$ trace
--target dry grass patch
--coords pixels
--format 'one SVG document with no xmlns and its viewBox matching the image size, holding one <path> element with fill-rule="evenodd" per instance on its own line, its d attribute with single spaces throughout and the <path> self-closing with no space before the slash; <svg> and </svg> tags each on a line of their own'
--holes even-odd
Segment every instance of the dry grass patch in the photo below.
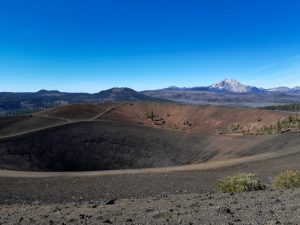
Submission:
<svg viewBox="0 0 300 225">
<path fill-rule="evenodd" d="M 257 175 L 250 173 L 241 173 L 239 174 L 225 177 L 225 178 L 218 180 L 217 185 L 218 190 L 219 190 L 226 193 L 236 193 L 250 191 L 261 190 L 265 189 L 265 186 L 262 182 Z"/>
<path fill-rule="evenodd" d="M 299 188 L 300 186 L 300 171 L 296 170 L 289 169 L 282 172 L 276 177 L 275 178 L 273 183 L 276 188 Z"/>
</svg>

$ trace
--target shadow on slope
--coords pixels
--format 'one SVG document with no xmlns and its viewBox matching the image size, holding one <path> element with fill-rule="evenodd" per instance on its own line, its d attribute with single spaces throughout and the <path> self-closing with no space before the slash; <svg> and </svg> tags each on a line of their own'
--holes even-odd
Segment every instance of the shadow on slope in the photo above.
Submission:
<svg viewBox="0 0 300 225">
<path fill-rule="evenodd" d="M 47 171 L 78 171 L 123 169 L 172 166 L 235 158 L 269 152 L 279 151 L 283 152 L 300 146 L 299 132 L 289 134 L 249 136 L 219 134 L 220 128 L 228 129 L 232 123 L 238 122 L 244 126 L 263 126 L 267 124 L 276 123 L 277 119 L 288 115 L 261 110 L 225 107 L 198 106 L 179 104 L 143 102 L 132 103 L 78 104 L 55 108 L 29 116 L 11 117 L 2 118 L 0 132 L 1 136 L 9 135 L 15 132 L 15 136 L 0 139 L 0 168 L 18 170 Z M 156 113 L 160 123 L 147 118 L 146 113 Z"/>
<path fill-rule="evenodd" d="M 208 137 L 201 140 L 194 138 L 184 137 L 184 133 L 119 123 L 107 122 L 80 122 L 61 126 L 0 140 L 0 167 L 8 169 L 21 170 L 52 171 L 67 171 L 102 170 L 138 168 L 171 166 L 185 164 L 197 161 L 198 162 L 206 161 L 213 157 L 218 152 L 202 150 L 201 147 L 209 143 Z"/>
</svg>

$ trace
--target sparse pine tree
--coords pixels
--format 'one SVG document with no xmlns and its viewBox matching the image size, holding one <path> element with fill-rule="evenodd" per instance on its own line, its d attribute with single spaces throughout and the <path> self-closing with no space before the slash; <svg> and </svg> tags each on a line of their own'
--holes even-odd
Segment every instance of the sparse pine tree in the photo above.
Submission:
<svg viewBox="0 0 300 225">
<path fill-rule="evenodd" d="M 282 125 L 280 121 L 278 119 L 277 124 L 277 131 L 280 132 L 282 128 Z"/>
<path fill-rule="evenodd" d="M 154 120 L 155 116 L 153 111 L 152 109 L 150 116 L 151 120 Z"/>
</svg>

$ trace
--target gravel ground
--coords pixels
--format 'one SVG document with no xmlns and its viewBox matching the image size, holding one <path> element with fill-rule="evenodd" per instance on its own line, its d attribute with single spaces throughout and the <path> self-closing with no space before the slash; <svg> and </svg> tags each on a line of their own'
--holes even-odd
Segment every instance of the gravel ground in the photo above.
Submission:
<svg viewBox="0 0 300 225">
<path fill-rule="evenodd" d="M 128 225 L 137 224 L 200 224 L 214 224 L 218 225 L 247 224 L 256 225 L 254 224 L 268 225 L 283 224 L 296 225 L 300 225 L 300 190 L 268 190 L 262 191 L 237 194 L 228 194 L 208 192 L 200 194 L 189 194 L 171 195 L 163 194 L 155 197 L 122 199 L 110 199 L 98 201 L 80 202 L 71 202 L 55 204 L 47 204 L 38 202 L 11 204 L 4 204 L 0 206 L 1 212 L 0 218 L 1 224 L 119 224 L 124 224 Z"/>
<path fill-rule="evenodd" d="M 296 153 L 282 157 L 259 161 L 206 171 L 186 171 L 167 173 L 129 174 L 100 176 L 38 177 L 0 177 L 0 224 L 118 224 L 205 224 L 237 224 L 248 225 L 252 224 L 271 225 L 279 224 L 300 225 L 300 190 L 272 190 L 270 184 L 271 179 L 281 171 L 288 168 L 300 169 L 300 154 Z M 268 190 L 231 195 L 216 192 L 214 188 L 217 179 L 238 172 L 248 172 L 257 173 L 268 186 Z"/>
<path fill-rule="evenodd" d="M 257 173 L 263 180 L 265 184 L 270 185 L 272 179 L 283 170 L 290 168 L 300 169 L 300 154 L 298 153 L 281 157 L 252 162 L 211 170 L 180 171 L 167 173 L 166 172 L 141 174 L 126 174 L 98 176 L 67 176 L 45 177 L 0 177 L 0 204 L 30 202 L 37 201 L 47 203 L 79 202 L 99 200 L 110 198 L 139 198 L 154 197 L 163 193 L 170 195 L 179 193 L 192 194 L 198 194 L 214 190 L 215 186 L 216 180 L 225 176 L 241 172 Z"/>
</svg>

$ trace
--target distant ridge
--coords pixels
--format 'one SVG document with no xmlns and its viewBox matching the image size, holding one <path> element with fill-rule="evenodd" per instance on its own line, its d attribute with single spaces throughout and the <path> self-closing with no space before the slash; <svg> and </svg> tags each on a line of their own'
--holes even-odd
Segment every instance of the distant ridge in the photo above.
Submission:
<svg viewBox="0 0 300 225">
<path fill-rule="evenodd" d="M 254 107 L 260 107 L 269 105 L 273 105 L 291 103 L 298 103 L 300 100 L 300 88 L 298 87 L 292 88 L 282 87 L 267 89 L 255 87 L 256 86 L 245 85 L 234 79 L 225 79 L 221 81 L 208 86 L 180 87 L 171 86 L 171 87 L 155 90 L 151 90 L 143 91 L 142 93 L 149 96 L 187 103 L 200 104 L 226 105 Z"/>
<path fill-rule="evenodd" d="M 289 88 L 287 87 L 279 87 L 266 89 L 253 86 L 245 85 L 234 79 L 224 79 L 224 80 L 208 86 L 182 87 L 171 86 L 163 89 L 142 91 L 138 92 L 128 87 L 115 87 L 92 94 L 88 93 L 75 93 L 61 92 L 57 90 L 46 90 L 42 89 L 37 92 L 21 92 L 17 93 L 11 92 L 0 92 L 0 115 L 30 113 L 39 110 L 64 104 L 89 102 L 88 103 L 108 101 L 174 101 L 187 103 L 200 104 L 227 105 L 235 105 L 251 107 L 261 107 L 271 105 L 290 103 L 300 103 L 300 87 Z"/>
<path fill-rule="evenodd" d="M 21 93 L 5 92 L 0 92 L 0 115 L 5 115 L 10 114 L 14 115 L 18 114 L 34 112 L 46 108 L 53 107 L 64 104 L 75 103 L 83 103 L 88 102 L 88 103 L 108 101 L 167 101 L 149 96 L 147 96 L 132 89 L 125 87 L 121 88 L 113 88 L 106 90 L 94 94 L 84 93 L 72 93 L 62 92 L 55 90 L 45 90 L 43 89 L 37 92 L 25 92 Z"/>
<path fill-rule="evenodd" d="M 298 92 L 300 91 L 300 87 L 297 86 L 293 88 L 285 87 L 279 87 L 267 89 L 269 91 L 274 92 L 287 93 Z"/>
<path fill-rule="evenodd" d="M 209 87 L 210 90 L 215 90 L 226 91 L 236 93 L 244 93 L 255 92 L 255 93 L 263 91 L 263 89 L 261 89 L 251 86 L 247 86 L 242 84 L 236 80 L 232 79 L 226 79 L 222 81 L 217 83 L 210 86 Z"/>
<path fill-rule="evenodd" d="M 300 87 L 297 86 L 293 88 L 283 87 L 278 87 L 266 89 L 248 85 L 245 85 L 234 79 L 230 79 L 226 78 L 226 79 L 208 86 L 183 87 L 171 86 L 166 88 L 160 89 L 158 90 L 179 91 L 206 91 L 220 93 L 218 92 L 237 93 L 257 93 L 270 92 L 285 93 L 300 92 Z"/>
<path fill-rule="evenodd" d="M 36 93 L 43 94 L 56 93 L 62 93 L 60 91 L 56 90 L 48 90 L 42 89 L 40 90 Z"/>
<path fill-rule="evenodd" d="M 94 95 L 99 99 L 106 100 L 125 101 L 136 101 L 140 100 L 144 101 L 145 100 L 147 101 L 152 100 L 156 100 L 155 98 L 148 96 L 147 96 L 132 89 L 125 87 L 118 88 L 116 87 L 107 90 L 101 91 Z"/>
</svg>

